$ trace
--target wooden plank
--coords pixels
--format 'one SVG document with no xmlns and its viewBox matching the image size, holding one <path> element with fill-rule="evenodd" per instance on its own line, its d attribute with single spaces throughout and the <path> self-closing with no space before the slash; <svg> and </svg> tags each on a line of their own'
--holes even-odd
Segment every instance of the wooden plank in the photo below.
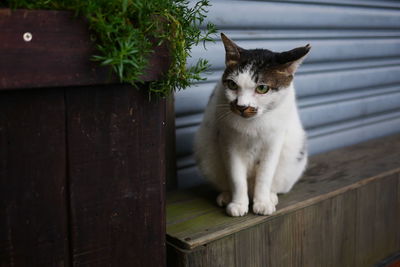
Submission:
<svg viewBox="0 0 400 267">
<path fill-rule="evenodd" d="M 67 214 L 66 193 L 65 124 L 64 90 L 42 90 L 30 91 L 0 92 L 0 266 L 69 266 Z"/>
<path fill-rule="evenodd" d="M 233 236 L 228 236 L 220 240 L 218 240 L 207 246 L 205 248 L 207 252 L 206 264 L 202 266 L 230 266 L 234 267 L 236 263 L 235 258 L 237 251 L 236 240 L 235 236 L 231 235 Z"/>
<path fill-rule="evenodd" d="M 379 260 L 384 259 L 400 249 L 399 242 L 400 231 L 399 233 L 400 213 L 398 202 L 400 195 L 398 188 L 399 179 L 398 174 L 396 174 L 367 185 L 359 189 L 357 193 L 357 229 L 356 246 L 357 266 L 371 266 Z"/>
<path fill-rule="evenodd" d="M 119 80 L 113 75 L 110 68 L 100 67 L 98 63 L 92 61 L 91 57 L 95 52 L 91 41 L 87 23 L 80 19 L 74 17 L 74 13 L 65 11 L 21 10 L 0 9 L 0 90 L 7 89 L 29 88 L 85 85 L 111 83 Z M 155 54 L 151 56 L 149 66 L 142 77 L 143 81 L 152 81 L 160 78 L 168 68 L 170 63 L 167 46 L 158 47 Z M 24 41 L 23 36 L 27 31 L 33 35 L 31 42 Z"/>
<path fill-rule="evenodd" d="M 266 250 L 269 256 L 267 266 L 300 266 L 303 261 L 302 251 L 303 253 L 302 239 L 304 236 L 304 218 L 303 211 L 299 210 L 284 216 L 278 216 L 273 219 L 266 225 L 263 227 L 267 227 L 268 235 L 262 238 L 268 242 L 267 248 Z"/>
<path fill-rule="evenodd" d="M 68 130 L 69 170 L 71 185 L 71 207 L 73 262 L 74 266 L 164 266 L 165 260 L 165 101 L 149 103 L 147 94 L 125 85 L 74 88 L 67 90 L 67 118 Z"/>
<path fill-rule="evenodd" d="M 216 266 L 251 267 L 263 266 L 267 267 L 286 266 L 372 266 L 376 263 L 400 250 L 399 237 L 400 210 L 398 205 L 400 196 L 399 186 L 400 178 L 398 174 L 390 175 L 332 197 L 324 199 L 309 206 L 278 216 L 274 216 L 269 220 L 189 250 L 179 248 L 173 245 L 169 245 L 175 252 L 180 266 L 203 266 L 212 267 Z"/>
<path fill-rule="evenodd" d="M 303 248 L 301 256 L 302 260 L 302 266 L 347 266 L 351 267 L 354 266 L 354 257 L 355 251 L 354 236 L 356 225 L 356 217 L 354 212 L 357 208 L 356 195 L 354 190 L 351 190 L 303 209 L 302 212 L 305 219 L 302 223 L 301 227 L 303 227 L 304 231 L 299 245 Z M 293 221 L 292 224 L 299 224 L 299 222 Z"/>
<path fill-rule="evenodd" d="M 257 216 L 250 214 L 244 217 L 233 218 L 226 216 L 224 210 L 216 206 L 214 200 L 217 195 L 210 196 L 210 194 L 203 196 L 199 193 L 191 195 L 187 192 L 169 193 L 167 208 L 167 238 L 170 242 L 189 249 L 205 244 L 228 235 L 269 220 L 275 217 L 289 213 L 351 190 L 400 171 L 400 134 L 381 139 L 375 140 L 312 157 L 310 165 L 304 176 L 289 194 L 280 196 L 276 214 L 269 216 Z M 185 216 L 186 212 L 175 212 L 178 207 L 181 211 L 186 209 L 194 211 Z M 170 214 L 180 214 L 180 218 L 169 218 Z M 200 189 L 196 188 L 189 192 L 202 191 L 207 191 L 207 188 Z M 193 203 L 202 203 L 201 206 L 193 206 Z M 194 216 L 195 212 L 199 216 Z M 212 190 L 208 189 L 212 194 Z M 208 201 L 209 205 L 205 205 Z"/>
<path fill-rule="evenodd" d="M 248 228 L 234 234 L 235 240 L 234 246 L 235 248 L 234 254 L 230 257 L 234 256 L 235 266 L 247 266 L 251 267 L 258 266 L 267 266 L 270 255 L 268 249 L 268 231 L 267 227 L 263 226 L 264 227 L 256 227 Z"/>
</svg>

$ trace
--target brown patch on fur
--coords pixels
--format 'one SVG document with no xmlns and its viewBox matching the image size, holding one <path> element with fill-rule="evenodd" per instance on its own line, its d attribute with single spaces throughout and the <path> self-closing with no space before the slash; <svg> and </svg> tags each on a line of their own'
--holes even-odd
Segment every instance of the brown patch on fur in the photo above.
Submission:
<svg viewBox="0 0 400 267">
<path fill-rule="evenodd" d="M 245 118 L 249 118 L 252 117 L 257 114 L 257 108 L 256 108 L 249 106 L 243 109 L 236 105 L 236 102 L 231 102 L 230 105 L 231 111 L 238 115 L 239 115 Z"/>
<path fill-rule="evenodd" d="M 233 67 L 239 63 L 240 59 L 240 51 L 243 50 L 243 49 L 238 46 L 231 40 L 222 33 L 221 34 L 221 38 L 223 42 L 225 49 L 226 53 L 225 62 L 227 67 Z"/>
<path fill-rule="evenodd" d="M 280 88 L 285 88 L 289 86 L 293 79 L 293 75 L 288 74 L 288 73 L 281 69 L 277 68 L 272 68 L 274 69 L 269 69 L 265 71 L 262 77 L 262 81 L 274 90 L 276 90 Z"/>
<path fill-rule="evenodd" d="M 243 117 L 248 118 L 252 117 L 257 114 L 257 109 L 253 107 L 249 107 L 243 111 L 241 115 Z"/>
<path fill-rule="evenodd" d="M 236 60 L 229 59 L 226 61 L 226 65 L 228 66 L 232 66 L 232 67 L 238 64 L 238 61 Z"/>
</svg>

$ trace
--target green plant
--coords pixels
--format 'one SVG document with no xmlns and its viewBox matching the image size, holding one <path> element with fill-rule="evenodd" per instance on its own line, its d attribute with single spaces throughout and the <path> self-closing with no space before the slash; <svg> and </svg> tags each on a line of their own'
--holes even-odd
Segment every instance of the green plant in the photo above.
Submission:
<svg viewBox="0 0 400 267">
<path fill-rule="evenodd" d="M 159 46 L 166 43 L 170 49 L 172 65 L 163 80 L 151 83 L 149 88 L 151 93 L 161 96 L 167 96 L 173 91 L 183 89 L 191 85 L 194 81 L 204 79 L 199 75 L 208 68 L 208 62 L 202 58 L 194 66 L 186 67 L 186 61 L 190 54 L 191 48 L 199 43 L 212 40 L 211 35 L 216 32 L 214 25 L 209 23 L 203 31 L 199 28 L 204 22 L 209 4 L 208 0 L 201 0 L 191 5 L 188 0 L 52 0 L 7 0 L 0 3 L 0 7 L 37 9 L 58 9 L 75 11 L 77 15 L 86 17 L 93 32 L 93 38 L 97 46 L 97 54 L 93 56 L 93 60 L 98 61 L 103 65 L 109 65 L 122 81 L 133 84 L 140 82 L 140 76 L 147 66 L 149 55 Z M 158 40 L 155 45 L 151 40 Z"/>
</svg>

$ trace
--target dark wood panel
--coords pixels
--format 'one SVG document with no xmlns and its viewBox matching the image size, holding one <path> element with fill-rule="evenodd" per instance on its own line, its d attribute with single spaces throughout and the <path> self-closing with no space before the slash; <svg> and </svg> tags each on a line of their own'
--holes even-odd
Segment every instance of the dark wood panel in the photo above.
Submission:
<svg viewBox="0 0 400 267">
<path fill-rule="evenodd" d="M 0 266 L 69 266 L 68 240 L 66 198 L 66 184 L 65 135 L 65 123 L 64 94 L 63 90 L 42 90 L 33 91 L 0 92 Z"/>
<path fill-rule="evenodd" d="M 163 266 L 165 262 L 165 194 L 165 101 L 149 103 L 147 94 L 126 85 L 112 85 L 107 86 L 75 88 L 67 91 L 69 170 L 71 186 L 71 207 L 73 260 L 74 266 Z"/>
<path fill-rule="evenodd" d="M 5 89 L 28 88 L 99 84 L 116 82 L 117 78 L 112 74 L 110 68 L 99 67 L 97 63 L 90 60 L 94 52 L 93 45 L 90 40 L 90 35 L 87 24 L 82 20 L 74 17 L 73 12 L 61 11 L 41 11 L 0 9 L 0 90 Z M 164 46 L 157 49 L 156 53 L 151 56 L 149 66 L 141 79 L 147 81 L 156 80 L 162 76 L 169 67 L 168 47 Z M 23 35 L 27 32 L 32 33 L 32 40 L 28 42 L 24 41 Z"/>
</svg>

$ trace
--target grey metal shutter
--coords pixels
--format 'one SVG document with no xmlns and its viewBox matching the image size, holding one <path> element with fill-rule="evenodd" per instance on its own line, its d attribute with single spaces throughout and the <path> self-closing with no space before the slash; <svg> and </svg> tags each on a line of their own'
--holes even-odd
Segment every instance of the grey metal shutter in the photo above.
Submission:
<svg viewBox="0 0 400 267">
<path fill-rule="evenodd" d="M 282 51 L 310 43 L 312 47 L 311 53 L 296 75 L 295 84 L 302 121 L 307 129 L 311 155 L 374 138 L 400 132 L 400 1 L 344 0 L 328 1 L 304 0 L 302 1 L 213 1 L 208 18 L 222 31 L 244 48 L 265 48 L 277 51 Z M 186 187 L 200 182 L 192 156 L 193 136 L 202 118 L 202 114 L 210 94 L 224 67 L 224 48 L 219 39 L 215 44 L 208 44 L 206 52 L 201 45 L 193 50 L 193 60 L 200 57 L 208 59 L 212 65 L 212 72 L 208 76 L 208 80 L 176 94 L 176 119 L 178 180 L 179 186 Z"/>
</svg>

